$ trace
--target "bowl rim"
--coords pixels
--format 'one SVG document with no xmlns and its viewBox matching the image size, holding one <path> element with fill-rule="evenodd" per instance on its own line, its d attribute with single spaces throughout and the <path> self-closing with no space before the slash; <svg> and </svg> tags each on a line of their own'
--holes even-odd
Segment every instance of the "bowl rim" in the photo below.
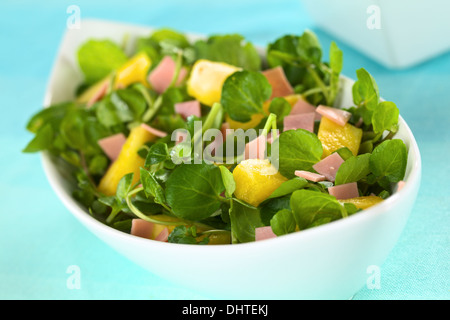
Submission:
<svg viewBox="0 0 450 320">
<path fill-rule="evenodd" d="M 315 237 L 319 233 L 329 233 L 329 230 L 333 230 L 357 224 L 372 217 L 387 214 L 392 206 L 411 193 L 408 191 L 413 188 L 415 184 L 420 184 L 422 163 L 420 152 L 417 142 L 410 128 L 400 114 L 399 119 L 400 126 L 404 128 L 409 145 L 408 153 L 412 153 L 411 160 L 413 160 L 409 174 L 405 180 L 405 186 L 400 190 L 396 192 L 379 204 L 347 217 L 308 229 L 265 240 L 234 244 L 200 245 L 179 244 L 157 241 L 136 236 L 113 228 L 96 219 L 87 212 L 89 211 L 82 209 L 80 204 L 68 193 L 64 189 L 59 180 L 57 169 L 53 163 L 50 155 L 46 152 L 41 152 L 41 162 L 46 176 L 52 188 L 67 209 L 81 222 L 90 229 L 95 234 L 91 229 L 98 229 L 110 236 L 150 247 L 159 248 L 166 250 L 185 248 L 189 247 L 190 249 L 204 252 L 209 250 L 218 251 L 238 250 L 245 249 L 252 250 L 260 246 L 282 246 L 289 242 L 294 242 L 307 241 L 308 238 Z M 60 56 L 62 43 L 61 43 L 53 64 L 45 93 L 44 104 L 44 108 L 49 105 L 51 94 L 51 84 L 54 80 L 56 72 L 57 61 Z M 114 21 L 95 19 L 84 19 L 83 22 L 105 23 L 148 28 L 150 30 L 154 29 L 150 26 L 146 26 L 129 24 Z M 341 78 L 351 81 L 355 80 L 341 74 Z M 201 35 L 193 34 L 193 37 L 198 37 Z M 185 34 L 189 36 L 190 32 Z"/>
</svg>

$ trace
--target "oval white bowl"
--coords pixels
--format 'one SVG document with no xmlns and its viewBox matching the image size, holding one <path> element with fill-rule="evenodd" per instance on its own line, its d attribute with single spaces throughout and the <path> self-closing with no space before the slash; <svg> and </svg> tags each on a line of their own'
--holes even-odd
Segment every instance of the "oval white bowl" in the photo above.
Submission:
<svg viewBox="0 0 450 320">
<path fill-rule="evenodd" d="M 53 189 L 70 212 L 95 235 L 120 253 L 149 271 L 171 281 L 214 298 L 225 299 L 349 299 L 370 280 L 374 269 L 380 267 L 396 243 L 412 210 L 419 188 L 421 177 L 421 160 L 419 150 L 413 135 L 404 120 L 400 117 L 400 128 L 395 137 L 403 140 L 408 148 L 408 163 L 405 179 L 405 187 L 380 204 L 344 219 L 303 231 L 263 241 L 233 245 L 203 246 L 173 244 L 143 239 L 111 228 L 94 219 L 71 195 L 72 187 L 48 154 L 43 153 L 42 158 L 44 170 Z M 84 20 L 80 30 L 68 30 L 64 38 L 52 72 L 44 105 L 71 99 L 73 90 L 81 76 L 75 62 L 75 50 L 83 41 L 91 37 L 108 38 L 119 41 L 123 35 L 146 35 L 151 32 L 151 28 L 94 20 Z M 351 80 L 343 77 L 343 90 L 340 102 L 342 106 L 351 105 Z"/>
</svg>

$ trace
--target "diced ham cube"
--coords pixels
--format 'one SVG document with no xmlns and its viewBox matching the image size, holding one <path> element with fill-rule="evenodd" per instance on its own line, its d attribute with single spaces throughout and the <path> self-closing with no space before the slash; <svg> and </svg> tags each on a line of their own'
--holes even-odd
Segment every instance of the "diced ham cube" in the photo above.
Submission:
<svg viewBox="0 0 450 320">
<path fill-rule="evenodd" d="M 314 130 L 315 112 L 310 112 L 312 113 L 297 114 L 289 115 L 284 117 L 283 121 L 284 127 L 283 131 L 299 129 L 303 129 L 307 130 L 311 132 L 314 132 Z"/>
<path fill-rule="evenodd" d="M 126 137 L 123 133 L 119 133 L 114 135 L 100 139 L 98 142 L 99 145 L 107 156 L 111 159 L 109 160 L 115 161 L 119 155 L 122 149 L 122 148 L 126 141 Z"/>
<path fill-rule="evenodd" d="M 255 228 L 255 241 L 257 241 L 274 238 L 277 237 L 275 233 L 272 230 L 271 226 L 264 226 L 266 227 L 261 227 Z"/>
<path fill-rule="evenodd" d="M 358 187 L 356 182 L 353 182 L 349 183 L 336 186 L 330 187 L 328 189 L 329 194 L 333 196 L 338 200 L 342 200 L 359 197 Z"/>
<path fill-rule="evenodd" d="M 302 99 L 299 99 L 294 105 L 291 110 L 290 115 L 299 114 L 309 113 L 314 112 L 315 114 L 315 120 L 320 120 L 322 116 L 318 113 L 316 111 L 316 107 L 312 105 L 306 101 Z"/>
<path fill-rule="evenodd" d="M 308 171 L 296 170 L 295 173 L 296 176 L 301 177 L 305 179 L 313 182 L 317 182 L 326 180 L 326 177 L 322 175 L 314 173 Z"/>
<path fill-rule="evenodd" d="M 349 112 L 339 109 L 320 105 L 316 108 L 316 112 L 334 122 L 339 125 L 344 126 L 348 121 L 351 117 L 353 115 Z"/>
<path fill-rule="evenodd" d="M 294 91 L 286 76 L 282 67 L 280 66 L 274 68 L 262 71 L 262 74 L 266 77 L 272 88 L 272 94 L 270 98 L 271 99 L 275 97 L 282 97 L 294 94 Z"/>
<path fill-rule="evenodd" d="M 337 152 L 335 152 L 320 161 L 314 165 L 313 164 L 313 169 L 319 173 L 320 174 L 326 177 L 326 179 L 332 182 L 334 182 L 337 171 L 344 161 L 341 157 Z"/>
<path fill-rule="evenodd" d="M 151 239 L 151 235 L 153 230 L 154 224 L 145 220 L 141 219 L 132 219 L 131 234 L 140 237 L 148 239 Z"/>
<path fill-rule="evenodd" d="M 87 108 L 89 108 L 96 102 L 100 100 L 106 95 L 108 89 L 109 83 L 109 79 L 108 81 L 104 81 L 99 88 L 92 96 L 88 101 L 86 105 Z"/>
<path fill-rule="evenodd" d="M 264 159 L 265 157 L 266 146 L 267 138 L 263 135 L 261 135 L 246 144 L 244 156 L 245 160 L 250 159 Z"/>
<path fill-rule="evenodd" d="M 158 241 L 164 242 L 168 242 L 168 239 L 169 231 L 167 227 L 165 228 L 156 236 L 155 240 Z"/>
<path fill-rule="evenodd" d="M 140 125 L 149 132 L 158 137 L 164 137 L 168 134 L 167 133 L 156 129 L 144 123 Z"/>
<path fill-rule="evenodd" d="M 195 116 L 199 118 L 201 117 L 201 106 L 198 100 L 191 100 L 193 101 L 189 101 L 178 103 L 176 103 L 174 107 L 175 108 L 175 112 L 179 114 L 185 119 L 186 119 L 190 116 Z"/>
<path fill-rule="evenodd" d="M 159 93 L 164 92 L 169 86 L 171 82 L 175 72 L 176 64 L 174 60 L 169 56 L 165 56 L 155 68 L 151 72 L 148 77 L 148 81 L 151 85 L 153 89 Z M 188 72 L 185 68 L 181 68 L 179 73 L 178 78 L 175 84 L 178 85 L 183 81 L 186 76 Z"/>
</svg>

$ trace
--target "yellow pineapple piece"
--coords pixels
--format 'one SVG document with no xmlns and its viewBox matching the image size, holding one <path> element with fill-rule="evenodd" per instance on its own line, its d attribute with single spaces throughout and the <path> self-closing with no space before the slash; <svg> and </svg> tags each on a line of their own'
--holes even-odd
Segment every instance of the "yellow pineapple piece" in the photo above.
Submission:
<svg viewBox="0 0 450 320">
<path fill-rule="evenodd" d="M 246 202 L 256 207 L 270 196 L 274 190 L 276 190 L 281 184 L 287 180 L 284 176 L 283 177 L 273 165 L 266 159 L 248 159 L 250 160 L 245 160 L 238 164 L 233 171 L 233 176 L 236 184 L 236 188 L 234 193 L 237 198 Z"/>
<path fill-rule="evenodd" d="M 322 159 L 328 156 L 335 151 L 343 147 L 349 148 L 355 156 L 358 154 L 359 148 L 361 142 L 362 134 L 363 133 L 362 129 L 356 127 L 348 123 L 344 126 L 339 125 L 325 117 L 322 116 L 318 132 L 318 139 L 322 142 L 323 150 L 323 154 Z"/>
<path fill-rule="evenodd" d="M 361 196 L 363 197 L 359 197 L 342 200 L 339 200 L 339 202 L 344 203 L 350 203 L 354 204 L 357 208 L 362 209 L 366 209 L 383 201 L 384 200 L 380 197 L 376 196 Z"/>
</svg>

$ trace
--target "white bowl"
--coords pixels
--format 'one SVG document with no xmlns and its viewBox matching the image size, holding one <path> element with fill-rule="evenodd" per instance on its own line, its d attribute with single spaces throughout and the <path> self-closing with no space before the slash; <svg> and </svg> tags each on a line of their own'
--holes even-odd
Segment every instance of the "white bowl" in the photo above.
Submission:
<svg viewBox="0 0 450 320">
<path fill-rule="evenodd" d="M 450 39 L 448 35 L 450 24 L 448 17 L 450 6 L 450 2 L 443 0 L 430 0 L 426 1 L 418 0 L 344 0 L 337 1 L 322 0 L 301 0 L 306 9 L 317 25 L 338 39 L 342 40 L 384 66 L 395 69 L 408 68 L 444 53 L 450 49 Z"/>
<path fill-rule="evenodd" d="M 45 152 L 42 158 L 45 171 L 53 189 L 70 212 L 95 235 L 123 255 L 149 271 L 162 277 L 213 298 L 228 299 L 349 299 L 371 279 L 373 266 L 380 266 L 394 246 L 407 220 L 418 192 L 421 175 L 421 161 L 417 144 L 407 124 L 400 117 L 400 128 L 396 137 L 404 140 L 408 148 L 408 164 L 405 177 L 406 185 L 402 190 L 376 206 L 347 218 L 314 228 L 268 240 L 244 244 L 211 246 L 181 245 L 148 240 L 118 231 L 103 224 L 91 217 L 86 210 L 71 197 L 71 186 Z M 77 79 L 81 79 L 74 57 L 76 48 L 90 36 L 118 40 L 126 33 L 133 35 L 149 34 L 153 29 L 93 20 L 82 22 L 81 29 L 67 31 L 58 54 L 48 87 L 45 105 L 71 98 Z M 341 98 L 344 106 L 351 102 L 351 80 L 344 79 L 345 89 Z"/>
</svg>

